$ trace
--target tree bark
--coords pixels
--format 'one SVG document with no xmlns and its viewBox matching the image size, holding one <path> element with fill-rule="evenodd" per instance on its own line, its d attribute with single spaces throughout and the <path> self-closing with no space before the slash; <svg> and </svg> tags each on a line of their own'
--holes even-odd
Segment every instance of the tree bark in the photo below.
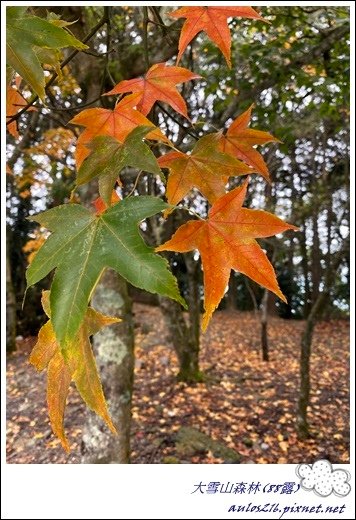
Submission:
<svg viewBox="0 0 356 520">
<path fill-rule="evenodd" d="M 119 435 L 114 436 L 99 417 L 88 411 L 88 419 L 83 433 L 82 446 L 82 464 L 130 464 L 130 442 L 131 410 L 134 370 L 134 340 L 133 323 L 131 309 L 131 300 L 128 295 L 127 282 L 111 270 L 106 270 L 103 275 L 96 289 L 93 300 L 93 306 L 106 315 L 121 317 L 122 322 L 106 327 L 94 337 L 93 344 L 97 360 L 102 377 L 105 395 L 107 400 L 110 413 Z"/>
</svg>

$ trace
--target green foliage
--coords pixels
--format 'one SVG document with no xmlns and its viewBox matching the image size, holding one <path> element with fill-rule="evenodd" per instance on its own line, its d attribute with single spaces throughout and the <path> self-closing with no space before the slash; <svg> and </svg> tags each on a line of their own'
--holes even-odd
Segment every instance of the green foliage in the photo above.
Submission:
<svg viewBox="0 0 356 520">
<path fill-rule="evenodd" d="M 140 169 L 162 176 L 162 173 L 158 165 L 156 158 L 150 149 L 142 140 L 149 132 L 152 132 L 152 127 L 146 126 L 139 126 L 132 131 L 127 137 L 123 143 L 112 137 L 108 136 L 98 136 L 93 139 L 88 146 L 91 150 L 91 154 L 85 159 L 78 171 L 77 182 L 78 186 L 86 183 L 99 176 L 99 191 L 102 198 L 107 205 L 110 205 L 111 196 L 112 190 L 121 170 L 126 166 L 129 166 Z"/>
<path fill-rule="evenodd" d="M 146 246 L 139 233 L 138 222 L 168 208 L 167 204 L 155 197 L 130 197 L 116 204 L 100 215 L 95 215 L 80 205 L 70 204 L 57 207 L 38 215 L 33 219 L 53 232 L 39 251 L 27 271 L 27 280 L 28 286 L 35 284 L 56 267 L 56 271 L 51 288 L 51 317 L 58 342 L 63 346 L 74 337 L 84 317 L 91 294 L 104 268 L 110 266 L 133 285 L 151 292 L 170 297 L 185 305 L 184 301 L 179 294 L 175 279 L 168 269 L 168 264 L 163 258 L 154 254 L 152 248 Z"/>
<path fill-rule="evenodd" d="M 56 25 L 55 21 L 48 21 L 33 15 L 26 14 L 27 7 L 12 7 L 7 9 L 7 23 L 6 27 L 7 35 L 7 62 L 33 89 L 43 101 L 45 97 L 45 77 L 39 60 L 45 60 L 36 54 L 36 47 L 47 49 L 58 49 L 71 46 L 82 50 L 88 47 L 78 40 L 67 31 Z"/>
</svg>

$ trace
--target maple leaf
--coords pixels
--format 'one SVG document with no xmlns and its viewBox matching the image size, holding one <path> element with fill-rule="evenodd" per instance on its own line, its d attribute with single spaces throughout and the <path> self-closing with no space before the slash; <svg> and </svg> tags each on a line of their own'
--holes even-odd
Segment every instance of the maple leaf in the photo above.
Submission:
<svg viewBox="0 0 356 520">
<path fill-rule="evenodd" d="M 11 118 L 16 115 L 19 110 L 28 104 L 28 103 L 18 90 L 12 86 L 8 86 L 6 93 L 6 118 Z M 7 129 L 13 137 L 18 138 L 19 136 L 17 125 L 17 121 L 12 121 L 8 126 L 7 124 Z M 29 107 L 29 110 L 36 110 L 35 107 Z"/>
<path fill-rule="evenodd" d="M 251 119 L 251 115 L 254 105 L 252 104 L 246 111 L 237 117 L 228 129 L 226 135 L 220 134 L 220 149 L 226 153 L 236 157 L 250 165 L 254 170 L 260 173 L 270 182 L 270 178 L 268 168 L 261 154 L 252 145 L 262 145 L 271 142 L 282 142 L 267 132 L 254 129 L 248 128 Z"/>
<path fill-rule="evenodd" d="M 105 203 L 110 207 L 112 190 L 118 177 L 120 172 L 125 166 L 129 166 L 153 173 L 162 177 L 162 173 L 157 162 L 156 158 L 150 149 L 142 140 L 152 128 L 145 126 L 139 126 L 133 130 L 122 143 L 115 138 L 110 136 L 98 136 L 88 143 L 91 153 L 84 161 L 80 167 L 77 176 L 77 185 L 83 185 L 99 175 L 99 193 Z"/>
<path fill-rule="evenodd" d="M 220 138 L 218 134 L 209 134 L 198 140 L 190 156 L 179 151 L 172 151 L 158 159 L 158 164 L 163 168 L 167 168 L 171 171 L 168 178 L 166 195 L 169 203 L 175 205 L 194 187 L 198 188 L 203 195 L 212 203 L 226 192 L 225 187 L 230 175 L 245 175 L 252 172 L 250 167 L 230 156 L 221 152 L 218 148 Z"/>
<path fill-rule="evenodd" d="M 27 7 L 7 7 L 6 14 L 6 41 L 7 63 L 29 84 L 42 100 L 45 98 L 45 76 L 36 52 L 37 48 L 52 49 L 58 49 L 71 46 L 81 50 L 88 48 L 88 47 L 63 28 L 50 21 L 32 15 L 26 14 Z"/>
<path fill-rule="evenodd" d="M 51 209 L 30 218 L 53 232 L 39 250 L 26 272 L 28 287 L 36 283 L 56 268 L 50 293 L 51 317 L 57 340 L 63 349 L 73 339 L 82 322 L 93 290 L 104 268 L 111 267 L 133 285 L 151 292 L 161 294 L 174 299 L 186 306 L 178 290 L 176 279 L 169 270 L 167 261 L 155 254 L 153 249 L 145 244 L 139 232 L 138 224 L 144 219 L 170 207 L 157 197 L 143 196 L 125 198 L 100 214 L 94 214 L 79 204 L 66 204 Z"/>
<path fill-rule="evenodd" d="M 273 292 L 284 301 L 286 300 L 279 287 L 274 270 L 267 257 L 255 239 L 274 235 L 289 229 L 298 230 L 295 226 L 287 224 L 273 214 L 260 210 L 241 208 L 246 195 L 248 181 L 240 187 L 236 188 L 217 200 L 210 210 L 208 220 L 190 221 L 180 227 L 170 240 L 156 248 L 156 252 L 168 250 L 179 252 L 186 252 L 197 248 L 201 255 L 204 274 L 205 312 L 201 327 L 205 331 L 212 315 L 222 298 L 228 285 L 231 268 L 246 275 L 259 284 Z"/>
<path fill-rule="evenodd" d="M 147 115 L 156 101 L 161 101 L 169 105 L 189 120 L 186 104 L 183 98 L 177 90 L 176 85 L 194 79 L 202 77 L 184 68 L 173 66 L 166 66 L 166 63 L 153 64 L 144 77 L 121 81 L 110 91 L 104 95 L 110 95 L 131 92 L 140 94 L 137 100 L 137 109 L 145 115 Z"/>
<path fill-rule="evenodd" d="M 108 412 L 107 407 L 89 338 L 104 327 L 121 321 L 120 319 L 103 315 L 92 308 L 88 308 L 83 322 L 74 338 L 68 345 L 64 356 L 56 339 L 51 320 L 47 321 L 39 331 L 38 340 L 33 349 L 29 359 L 30 363 L 40 371 L 48 367 L 47 400 L 50 420 L 53 432 L 60 440 L 65 450 L 69 452 L 69 445 L 65 435 L 63 421 L 66 401 L 71 381 L 75 382 L 78 391 L 87 405 L 103 419 L 113 433 L 117 433 Z M 42 306 L 50 319 L 49 291 L 44 291 L 42 295 Z"/>
<path fill-rule="evenodd" d="M 170 143 L 167 137 L 150 121 L 140 112 L 134 108 L 141 97 L 141 94 L 137 93 L 124 97 L 116 106 L 114 110 L 102 108 L 91 108 L 82 111 L 73 118 L 70 123 L 86 127 L 86 129 L 78 138 L 75 156 L 78 169 L 83 161 L 90 153 L 86 145 L 90 140 L 99 135 L 108 135 L 114 137 L 122 142 L 135 127 L 140 126 L 149 126 L 153 128 L 147 135 L 146 139 L 155 140 Z"/>
<path fill-rule="evenodd" d="M 209 37 L 219 48 L 223 54 L 230 68 L 231 68 L 231 61 L 230 57 L 231 51 L 231 36 L 227 21 L 228 17 L 240 17 L 264 20 L 252 7 L 210 7 L 196 6 L 192 7 L 182 7 L 168 15 L 175 18 L 186 18 L 180 34 L 179 45 L 179 51 L 177 59 L 178 64 L 187 46 L 191 41 L 199 32 L 204 31 Z"/>
</svg>

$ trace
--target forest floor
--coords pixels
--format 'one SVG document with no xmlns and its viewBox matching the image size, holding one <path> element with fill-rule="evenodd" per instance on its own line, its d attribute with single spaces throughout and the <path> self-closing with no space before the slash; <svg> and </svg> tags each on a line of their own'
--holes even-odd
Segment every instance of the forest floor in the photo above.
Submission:
<svg viewBox="0 0 356 520">
<path fill-rule="evenodd" d="M 347 321 L 320 322 L 315 329 L 311 365 L 311 400 L 309 415 L 312 437 L 304 442 L 298 441 L 295 432 L 295 414 L 298 392 L 300 338 L 304 322 L 271 318 L 269 327 L 270 363 L 262 362 L 260 350 L 260 325 L 254 314 L 224 311 L 216 312 L 207 332 L 202 338 L 201 367 L 207 376 L 206 381 L 192 386 L 176 382 L 177 365 L 174 353 L 167 342 L 167 333 L 159 308 L 135 304 L 136 357 L 135 382 L 133 403 L 132 464 L 173 463 L 222 463 L 227 461 L 213 450 L 201 446 L 185 447 L 176 442 L 182 427 L 191 427 L 239 453 L 241 463 L 301 463 L 326 458 L 333 463 L 349 463 L 349 325 Z M 36 338 L 27 338 L 19 342 L 18 351 L 7 360 L 7 463 L 67 464 L 80 462 L 81 429 L 85 420 L 85 408 L 75 390 L 71 388 L 66 411 L 65 424 L 72 451 L 67 455 L 51 432 L 46 409 L 46 376 L 42 373 L 37 373 L 26 361 Z"/>
</svg>

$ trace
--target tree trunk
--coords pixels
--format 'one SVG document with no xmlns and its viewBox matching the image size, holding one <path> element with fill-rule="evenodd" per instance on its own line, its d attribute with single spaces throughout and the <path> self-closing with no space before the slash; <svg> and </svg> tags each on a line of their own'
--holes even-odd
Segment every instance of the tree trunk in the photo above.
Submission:
<svg viewBox="0 0 356 520">
<path fill-rule="evenodd" d="M 307 419 L 307 409 L 309 404 L 310 392 L 310 366 L 311 346 L 314 327 L 318 314 L 324 303 L 327 297 L 327 292 L 320 293 L 314 304 L 308 317 L 301 341 L 300 368 L 300 388 L 297 411 L 297 430 L 298 438 L 302 440 L 306 439 L 310 436 L 309 431 L 309 427 Z"/>
<path fill-rule="evenodd" d="M 167 326 L 169 331 L 171 341 L 179 362 L 179 371 L 177 375 L 177 380 L 189 383 L 199 382 L 203 380 L 203 375 L 199 369 L 199 341 L 197 342 L 195 336 L 187 325 L 180 305 L 176 302 L 167 298 L 160 297 L 160 306 Z"/>
<path fill-rule="evenodd" d="M 271 305 L 270 301 L 271 295 L 269 291 L 265 288 L 263 295 L 261 303 L 261 335 L 262 357 L 263 361 L 269 362 L 269 356 L 268 333 L 268 318 L 269 314 L 276 314 L 275 305 Z M 275 262 L 277 254 L 276 252 L 276 248 L 273 248 L 273 251 L 271 260 L 272 264 Z M 275 297 L 272 301 L 272 303 L 275 303 Z M 272 313 L 270 311 L 272 307 Z"/>
<path fill-rule="evenodd" d="M 244 283 L 249 294 L 251 298 L 253 304 L 254 312 L 256 319 L 258 316 L 258 306 L 256 296 L 254 291 L 253 288 L 252 288 L 248 278 L 244 276 Z"/>
<path fill-rule="evenodd" d="M 108 402 L 109 411 L 118 432 L 117 436 L 113 435 L 100 418 L 88 411 L 88 419 L 83 433 L 82 448 L 82 464 L 130 464 L 130 441 L 131 409 L 134 369 L 134 336 L 131 309 L 131 301 L 128 295 L 127 282 L 111 270 L 106 270 L 103 275 L 96 289 L 93 299 L 93 306 L 105 315 L 122 317 L 122 322 L 105 328 L 94 337 L 94 348 L 103 382 L 104 392 Z"/>
<path fill-rule="evenodd" d="M 322 274 L 321 260 L 320 241 L 319 235 L 318 224 L 319 209 L 315 208 L 312 218 L 313 239 L 312 252 L 312 263 L 311 267 L 312 287 L 312 292 L 311 296 L 312 300 L 312 305 L 316 302 L 319 294 L 320 289 L 320 285 Z"/>
<path fill-rule="evenodd" d="M 226 300 L 226 308 L 229 310 L 236 310 L 237 308 L 237 279 L 235 274 L 232 270 L 230 277 L 229 283 L 229 287 Z"/>
<path fill-rule="evenodd" d="M 184 260 L 186 265 L 188 276 L 188 289 L 189 293 L 187 298 L 189 307 L 188 313 L 190 326 L 190 334 L 199 354 L 200 334 L 200 293 L 199 291 L 200 283 L 201 263 L 200 258 L 198 261 L 194 260 L 194 254 L 189 252 L 184 255 Z"/>
<path fill-rule="evenodd" d="M 303 440 L 310 436 L 307 415 L 307 409 L 309 404 L 310 394 L 310 366 L 311 348 L 313 332 L 316 321 L 329 295 L 330 288 L 332 284 L 335 273 L 345 253 L 344 249 L 336 253 L 333 260 L 325 274 L 324 283 L 324 290 L 318 296 L 312 307 L 305 326 L 301 341 L 300 370 L 300 388 L 297 409 L 297 434 L 299 439 Z"/>
<path fill-rule="evenodd" d="M 16 298 L 11 275 L 11 270 L 9 256 L 9 249 L 7 246 L 6 251 L 6 352 L 9 353 L 16 351 L 16 324 L 17 320 L 16 307 Z"/>
<path fill-rule="evenodd" d="M 310 311 L 311 290 L 310 289 L 309 273 L 308 250 L 307 245 L 306 230 L 307 224 L 305 220 L 301 228 L 301 232 L 299 235 L 300 249 L 301 247 L 302 264 L 304 283 L 304 297 L 303 314 L 305 319 L 307 319 L 309 315 Z"/>
<path fill-rule="evenodd" d="M 268 335 L 268 309 L 269 291 L 265 289 L 261 305 L 261 334 L 262 356 L 262 360 L 269 362 Z"/>
</svg>

